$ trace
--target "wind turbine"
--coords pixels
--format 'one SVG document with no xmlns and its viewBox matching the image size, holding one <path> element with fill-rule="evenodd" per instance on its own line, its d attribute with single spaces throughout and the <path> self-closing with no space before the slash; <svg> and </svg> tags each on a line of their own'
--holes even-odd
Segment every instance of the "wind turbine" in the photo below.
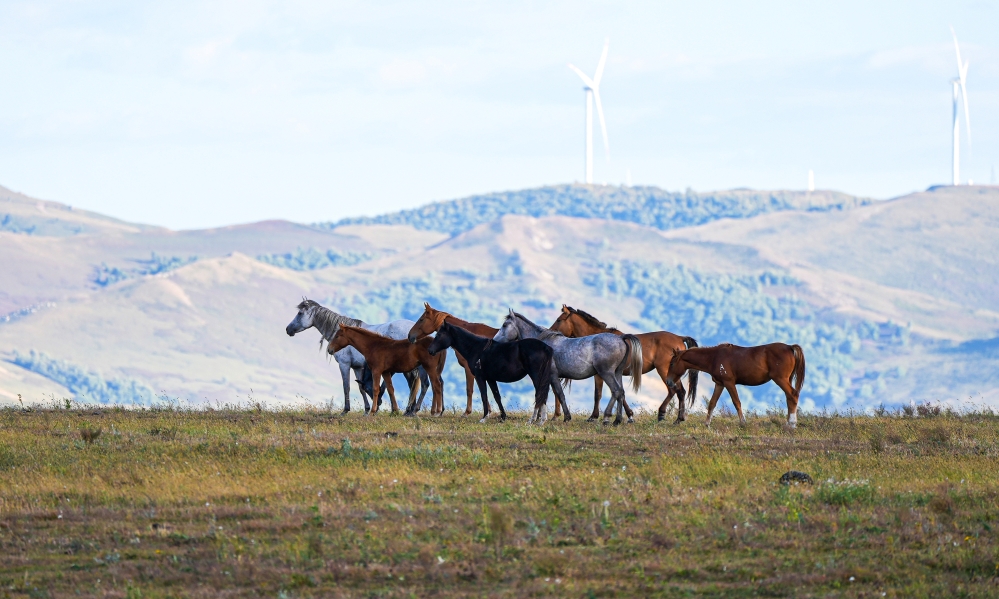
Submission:
<svg viewBox="0 0 999 599">
<path fill-rule="evenodd" d="M 592 79 L 581 70 L 572 64 L 568 65 L 582 80 L 585 85 L 584 89 L 586 96 L 586 149 L 585 180 L 587 184 L 591 184 L 593 180 L 593 133 L 592 112 L 594 99 L 596 104 L 597 113 L 600 121 L 606 158 L 609 163 L 610 157 L 606 126 L 599 93 L 599 87 L 609 48 L 609 39 L 605 39 L 603 50 L 594 76 Z"/>
<path fill-rule="evenodd" d="M 959 125 L 959 105 L 958 100 L 959 92 L 963 99 L 965 120 L 968 136 L 969 148 L 971 143 L 970 123 L 966 85 L 966 78 L 969 62 L 962 62 L 958 41 L 953 26 L 950 26 L 955 46 L 959 76 L 951 80 L 953 95 L 953 119 L 952 182 L 955 186 L 960 184 Z"/>
</svg>

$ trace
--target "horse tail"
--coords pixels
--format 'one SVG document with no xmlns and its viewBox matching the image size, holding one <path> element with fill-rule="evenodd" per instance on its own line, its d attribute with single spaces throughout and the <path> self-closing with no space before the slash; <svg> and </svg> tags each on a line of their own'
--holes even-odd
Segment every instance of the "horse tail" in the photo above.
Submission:
<svg viewBox="0 0 999 599">
<path fill-rule="evenodd" d="M 622 336 L 629 351 L 630 359 L 630 369 L 632 380 L 632 387 L 635 392 L 641 389 L 641 383 L 642 372 L 644 364 L 642 347 L 640 340 L 634 335 L 628 334 Z M 626 355 L 626 361 L 629 356 Z"/>
<path fill-rule="evenodd" d="M 695 369 L 690 369 L 687 371 L 688 377 L 688 408 L 692 408 L 695 402 L 699 371 Z M 694 338 L 687 336 L 681 338 L 687 349 L 699 347 L 698 343 Z"/>
<path fill-rule="evenodd" d="M 801 345 L 796 344 L 791 346 L 795 362 L 794 368 L 791 375 L 790 381 L 795 393 L 795 397 L 798 396 L 803 385 L 805 374 L 805 359 Z"/>
<path fill-rule="evenodd" d="M 545 397 L 547 397 L 547 391 L 552 379 L 554 361 L 553 352 L 546 352 L 546 358 L 543 364 L 539 370 L 538 383 L 545 391 Z M 535 409 L 539 406 L 538 402 L 540 398 L 536 396 Z"/>
</svg>

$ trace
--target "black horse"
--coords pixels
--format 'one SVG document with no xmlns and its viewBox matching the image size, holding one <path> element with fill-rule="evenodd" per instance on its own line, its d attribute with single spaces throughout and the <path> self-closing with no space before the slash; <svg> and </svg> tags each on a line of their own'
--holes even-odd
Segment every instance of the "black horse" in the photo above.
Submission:
<svg viewBox="0 0 999 599">
<path fill-rule="evenodd" d="M 451 347 L 467 361 L 479 387 L 484 413 L 482 421 L 486 419 L 490 411 L 486 388 L 487 383 L 499 408 L 501 419 L 505 419 L 506 415 L 498 389 L 497 382 L 516 382 L 527 376 L 531 378 L 535 388 L 535 407 L 531 422 L 543 422 L 547 417 L 546 409 L 549 387 L 553 390 L 565 413 L 564 421 L 571 419 L 553 358 L 553 350 L 545 343 L 536 339 L 525 339 L 512 342 L 497 342 L 485 337 L 478 336 L 463 329 L 445 322 L 437 332 L 434 340 L 427 350 L 432 355 Z"/>
<path fill-rule="evenodd" d="M 419 412 L 422 408 L 422 403 L 425 396 L 430 388 L 429 376 L 423 368 L 419 366 L 418 374 L 421 385 L 420 396 L 411 411 L 408 407 L 405 415 L 411 415 Z M 369 397 L 373 396 L 373 375 L 370 367 L 365 362 L 360 379 L 355 379 L 358 385 Z M 381 407 L 383 398 L 387 389 L 387 385 L 381 385 L 377 402 L 378 407 Z"/>
</svg>

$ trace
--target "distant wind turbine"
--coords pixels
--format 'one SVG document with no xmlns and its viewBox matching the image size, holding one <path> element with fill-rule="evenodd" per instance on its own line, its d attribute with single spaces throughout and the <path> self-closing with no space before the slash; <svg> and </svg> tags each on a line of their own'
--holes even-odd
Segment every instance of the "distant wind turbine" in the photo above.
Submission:
<svg viewBox="0 0 999 599">
<path fill-rule="evenodd" d="M 959 76 L 951 80 L 953 93 L 953 120 L 952 185 L 960 185 L 960 179 L 959 104 L 958 100 L 959 92 L 963 100 L 964 110 L 964 118 L 967 128 L 969 148 L 971 144 L 970 122 L 966 86 L 966 79 L 969 63 L 962 61 L 958 41 L 953 26 L 950 26 L 955 46 Z"/>
<path fill-rule="evenodd" d="M 592 111 L 594 99 L 596 103 L 597 113 L 600 121 L 606 158 L 609 163 L 610 157 L 606 126 L 599 93 L 599 87 L 609 48 L 609 39 L 605 39 L 604 47 L 593 78 L 588 77 L 585 73 L 571 63 L 567 65 L 583 80 L 586 97 L 586 149 L 585 180 L 587 184 L 591 184 L 593 180 L 593 134 Z"/>
</svg>

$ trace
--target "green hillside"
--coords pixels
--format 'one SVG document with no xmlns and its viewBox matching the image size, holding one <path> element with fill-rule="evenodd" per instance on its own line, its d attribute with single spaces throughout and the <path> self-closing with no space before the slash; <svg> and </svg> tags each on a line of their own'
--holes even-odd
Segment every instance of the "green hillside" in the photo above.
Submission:
<svg viewBox="0 0 999 599">
<path fill-rule="evenodd" d="M 319 227 L 334 228 L 347 224 L 405 224 L 420 229 L 438 231 L 455 234 L 510 214 L 538 217 L 557 215 L 625 221 L 665 230 L 693 226 L 724 218 L 746 218 L 774 212 L 792 210 L 819 211 L 842 210 L 868 204 L 873 201 L 833 191 L 802 192 L 798 191 L 762 191 L 743 189 L 704 193 L 689 190 L 683 193 L 665 191 L 655 187 L 625 187 L 573 184 L 472 196 L 467 198 L 432 203 L 422 207 L 373 217 L 349 218 L 333 223 L 319 223 Z"/>
</svg>

